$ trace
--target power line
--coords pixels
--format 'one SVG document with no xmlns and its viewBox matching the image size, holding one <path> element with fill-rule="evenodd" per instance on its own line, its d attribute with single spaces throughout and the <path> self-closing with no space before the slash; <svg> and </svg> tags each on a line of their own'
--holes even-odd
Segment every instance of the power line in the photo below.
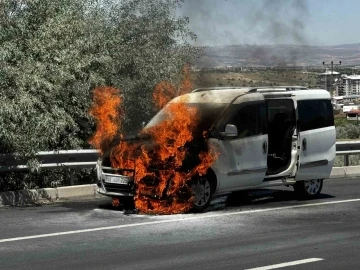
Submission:
<svg viewBox="0 0 360 270">
<path fill-rule="evenodd" d="M 340 60 L 338 64 L 334 64 L 333 60 L 332 62 L 331 60 L 330 64 L 325 64 L 327 63 L 323 62 L 323 66 L 327 68 L 330 68 L 331 72 L 330 89 L 329 89 L 327 81 L 327 77 L 325 74 L 325 87 L 328 91 L 332 88 L 334 83 L 333 76 L 334 67 L 336 67 L 341 65 L 341 61 Z"/>
</svg>

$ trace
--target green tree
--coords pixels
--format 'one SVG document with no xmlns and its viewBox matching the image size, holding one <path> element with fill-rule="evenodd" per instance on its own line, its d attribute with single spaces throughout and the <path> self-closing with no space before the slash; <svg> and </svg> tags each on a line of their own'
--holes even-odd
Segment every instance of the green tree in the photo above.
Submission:
<svg viewBox="0 0 360 270">
<path fill-rule="evenodd" d="M 173 0 L 36 0 L 1 0 L 0 8 L 0 153 L 17 153 L 30 157 L 39 150 L 88 148 L 87 140 L 93 132 L 94 124 L 88 113 L 93 88 L 100 85 L 109 85 L 121 88 L 125 102 L 126 115 L 124 128 L 129 132 L 136 129 L 140 122 L 149 119 L 154 112 L 151 101 L 152 90 L 155 84 L 162 80 L 176 81 L 184 64 L 193 62 L 202 50 L 191 46 L 189 42 L 197 37 L 188 29 L 188 19 L 176 16 L 176 9 L 180 7 L 179 1 Z"/>
<path fill-rule="evenodd" d="M 348 124 L 343 126 L 338 126 L 336 129 L 336 134 L 337 139 L 358 139 L 360 136 L 360 127 L 357 125 L 352 124 Z"/>
<path fill-rule="evenodd" d="M 126 103 L 128 123 L 140 122 L 133 115 L 148 119 L 152 113 L 151 95 L 153 86 L 161 80 L 175 80 L 184 64 L 194 60 L 199 50 L 190 46 L 188 41 L 196 37 L 187 29 L 188 19 L 176 17 L 177 1 L 148 0 L 106 1 L 41 0 L 27 1 L 6 0 L 1 2 L 0 8 L 3 15 L 0 22 L 1 31 L 0 40 L 0 77 L 0 143 L 2 151 L 26 153 L 47 149 L 85 147 L 87 137 L 92 133 L 92 126 L 87 112 L 91 98 L 91 89 L 98 85 L 111 85 L 122 89 Z"/>
</svg>

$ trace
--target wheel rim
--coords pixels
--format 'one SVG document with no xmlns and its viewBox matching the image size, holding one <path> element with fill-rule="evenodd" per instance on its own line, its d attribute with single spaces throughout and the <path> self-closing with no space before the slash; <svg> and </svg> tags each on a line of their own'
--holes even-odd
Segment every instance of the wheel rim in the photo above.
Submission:
<svg viewBox="0 0 360 270">
<path fill-rule="evenodd" d="M 208 180 L 204 178 L 200 178 L 202 179 L 197 180 L 195 184 L 193 185 L 193 189 L 195 193 L 195 206 L 200 207 L 204 206 L 210 199 L 211 193 L 211 189 L 210 184 Z"/>
<path fill-rule="evenodd" d="M 320 189 L 321 185 L 321 180 L 319 179 L 316 179 L 312 180 L 304 181 L 305 188 L 308 193 L 312 195 L 317 193 Z"/>
</svg>

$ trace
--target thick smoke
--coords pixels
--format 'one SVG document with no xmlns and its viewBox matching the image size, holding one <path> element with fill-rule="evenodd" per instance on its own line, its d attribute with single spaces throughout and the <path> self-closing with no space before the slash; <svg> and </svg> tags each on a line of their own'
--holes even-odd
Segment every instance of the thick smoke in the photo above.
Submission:
<svg viewBox="0 0 360 270">
<path fill-rule="evenodd" d="M 190 27 L 195 33 L 198 37 L 196 45 L 206 46 L 221 45 L 238 44 L 238 41 L 231 31 L 231 28 L 227 27 L 233 23 L 226 13 L 222 13 L 218 11 L 222 5 L 229 5 L 228 1 L 224 0 L 184 0 L 181 11 L 183 16 L 189 17 L 190 21 Z"/>
<path fill-rule="evenodd" d="M 203 45 L 208 45 L 212 46 L 223 45 L 256 44 L 262 43 L 271 44 L 307 44 L 306 31 L 306 23 L 309 19 L 309 12 L 308 5 L 306 0 L 241 0 L 184 0 L 181 10 L 182 15 L 189 17 L 191 29 L 199 36 L 199 43 Z"/>
<path fill-rule="evenodd" d="M 307 25 L 310 15 L 307 0 L 241 0 L 185 0 L 182 9 L 182 15 L 189 17 L 190 21 L 190 27 L 198 36 L 197 45 L 217 46 L 234 45 L 244 45 L 240 48 L 248 53 L 244 56 L 242 52 L 238 52 L 242 57 L 246 57 L 250 62 L 257 63 L 283 65 L 297 64 L 298 62 L 306 52 L 306 46 L 309 42 L 306 32 Z M 289 44 L 304 45 L 300 48 L 289 45 L 285 50 L 278 50 L 276 44 Z M 236 57 L 239 55 L 229 55 L 224 57 Z"/>
<path fill-rule="evenodd" d="M 291 43 L 302 44 L 302 45 L 307 43 L 305 26 L 309 18 L 309 12 L 306 0 L 265 0 L 261 6 L 257 8 L 255 12 L 249 13 L 249 23 L 254 29 L 258 29 L 261 34 L 265 39 L 277 44 L 282 43 L 288 44 Z"/>
</svg>

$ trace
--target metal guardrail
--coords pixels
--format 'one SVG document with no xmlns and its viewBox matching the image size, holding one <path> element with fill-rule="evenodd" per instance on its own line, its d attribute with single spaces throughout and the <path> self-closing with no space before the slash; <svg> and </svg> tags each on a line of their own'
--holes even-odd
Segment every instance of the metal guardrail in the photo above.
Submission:
<svg viewBox="0 0 360 270">
<path fill-rule="evenodd" d="M 48 151 L 42 151 L 37 153 L 35 157 L 39 163 L 39 167 L 45 169 L 68 168 L 84 168 L 95 167 L 97 159 L 99 155 L 98 151 L 94 149 L 82 149 L 80 150 L 70 150 Z M 2 154 L 0 157 L 0 172 L 18 171 L 30 169 L 27 164 L 27 160 L 22 157 L 17 156 L 12 154 Z"/>
<path fill-rule="evenodd" d="M 350 162 L 349 161 L 349 156 L 352 155 L 356 155 L 360 154 L 360 141 L 358 140 L 354 141 L 337 141 L 336 144 L 336 155 L 340 155 L 344 156 L 344 166 L 349 166 Z"/>
<path fill-rule="evenodd" d="M 88 168 L 95 167 L 99 152 L 94 149 L 83 149 L 81 150 L 70 150 L 46 151 L 38 152 L 35 156 L 39 163 L 39 167 L 45 169 L 74 168 Z M 11 154 L 2 154 L 0 157 L 0 172 L 20 171 L 30 169 L 27 165 L 27 160 L 21 157 Z M 336 155 L 340 156 L 344 156 L 344 166 L 349 166 L 349 155 L 360 155 L 360 140 L 353 141 L 336 141 Z"/>
</svg>

